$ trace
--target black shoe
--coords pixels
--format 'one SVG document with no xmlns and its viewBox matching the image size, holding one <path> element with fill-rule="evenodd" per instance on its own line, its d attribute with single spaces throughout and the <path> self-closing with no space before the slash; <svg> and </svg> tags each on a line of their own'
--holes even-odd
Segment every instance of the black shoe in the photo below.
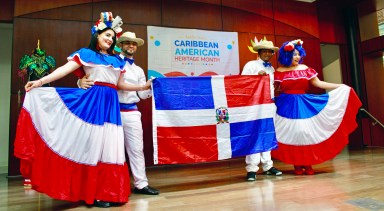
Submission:
<svg viewBox="0 0 384 211">
<path fill-rule="evenodd" d="M 112 206 L 110 202 L 101 201 L 99 200 L 95 200 L 93 206 L 103 208 L 108 208 Z"/>
<path fill-rule="evenodd" d="M 282 175 L 282 172 L 275 168 L 276 167 L 272 167 L 267 171 L 263 172 L 263 174 L 268 175 L 273 175 L 278 176 Z"/>
<path fill-rule="evenodd" d="M 141 189 L 135 188 L 134 188 L 133 192 L 137 194 L 153 195 L 157 195 L 159 194 L 159 190 L 156 189 L 149 186 L 147 186 Z"/>
<path fill-rule="evenodd" d="M 247 181 L 255 181 L 256 179 L 256 172 L 248 172 L 246 178 Z"/>
</svg>

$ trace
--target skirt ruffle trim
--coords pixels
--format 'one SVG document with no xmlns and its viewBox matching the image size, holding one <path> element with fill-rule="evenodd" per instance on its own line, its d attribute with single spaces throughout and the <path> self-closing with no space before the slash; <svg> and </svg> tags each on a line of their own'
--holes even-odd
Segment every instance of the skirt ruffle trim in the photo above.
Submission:
<svg viewBox="0 0 384 211">
<path fill-rule="evenodd" d="M 15 156 L 21 159 L 20 168 L 22 175 L 26 178 L 31 178 L 32 188 L 49 196 L 56 199 L 70 201 L 84 201 L 88 204 L 93 204 L 94 200 L 123 203 L 127 202 L 130 192 L 130 183 L 127 163 L 122 165 L 102 163 L 100 162 L 95 166 L 80 164 L 64 158 L 52 151 L 41 138 L 35 129 L 31 118 L 28 112 L 22 110 L 19 117 L 17 128 L 14 151 Z"/>
<path fill-rule="evenodd" d="M 341 123 L 337 130 L 334 132 L 330 138 L 318 144 L 310 145 L 289 145 L 278 142 L 278 149 L 272 151 L 272 156 L 276 159 L 280 160 L 286 163 L 296 165 L 313 165 L 318 164 L 324 162 L 333 158 L 341 152 L 348 143 L 349 134 L 350 134 L 357 128 L 356 117 L 358 110 L 361 106 L 361 102 L 356 95 L 352 88 L 350 94 L 348 101 L 348 105 L 346 108 L 345 114 Z"/>
</svg>

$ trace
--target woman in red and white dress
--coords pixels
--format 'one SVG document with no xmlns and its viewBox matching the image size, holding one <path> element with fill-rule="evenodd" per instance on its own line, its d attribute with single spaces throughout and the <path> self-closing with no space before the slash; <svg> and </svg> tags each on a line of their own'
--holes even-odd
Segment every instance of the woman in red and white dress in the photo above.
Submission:
<svg viewBox="0 0 384 211">
<path fill-rule="evenodd" d="M 348 135 L 357 128 L 356 115 L 361 104 L 353 89 L 345 85 L 324 82 L 319 79 L 315 70 L 301 63 L 306 54 L 301 40 L 294 40 L 285 43 L 280 47 L 278 60 L 282 66 L 277 69 L 274 76 L 275 80 L 276 90 L 279 92 L 275 98 L 275 102 L 277 107 L 277 113 L 275 121 L 275 126 L 278 143 L 278 149 L 271 152 L 273 157 L 286 163 L 294 165 L 295 174 L 300 175 L 306 174 L 309 175 L 315 174 L 312 165 L 318 164 L 333 158 L 348 144 Z M 333 90 L 326 94 L 308 94 L 310 85 L 324 89 Z"/>
<path fill-rule="evenodd" d="M 21 172 L 24 177 L 31 179 L 32 188 L 49 196 L 56 199 L 71 201 L 82 201 L 100 207 L 107 207 L 127 202 L 130 191 L 130 185 L 128 169 L 125 159 L 123 129 L 120 116 L 120 109 L 116 88 L 135 91 L 147 89 L 151 86 L 149 82 L 144 86 L 129 85 L 123 82 L 123 77 L 125 61 L 112 53 L 116 42 L 116 35 L 121 32 L 122 19 L 117 16 L 114 20 L 110 12 L 101 13 L 101 18 L 92 29 L 92 37 L 89 47 L 80 49 L 68 57 L 68 62 L 50 74 L 38 80 L 29 82 L 24 86 L 27 91 L 18 122 L 14 153 L 21 161 Z M 81 67 L 96 83 L 91 89 L 40 87 L 44 84 L 49 83 L 79 69 Z"/>
</svg>

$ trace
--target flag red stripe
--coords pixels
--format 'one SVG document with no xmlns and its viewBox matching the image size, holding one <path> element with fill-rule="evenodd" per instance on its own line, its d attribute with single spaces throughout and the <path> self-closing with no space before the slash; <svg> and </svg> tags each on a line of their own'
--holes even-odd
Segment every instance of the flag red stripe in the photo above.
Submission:
<svg viewBox="0 0 384 211">
<path fill-rule="evenodd" d="M 225 87 L 226 91 L 227 103 L 228 107 L 237 107 L 257 105 L 268 103 L 274 103 L 271 99 L 269 77 L 265 76 L 251 76 L 245 77 L 237 76 L 226 76 L 225 79 Z"/>
<path fill-rule="evenodd" d="M 217 138 L 216 129 L 216 125 L 206 125 L 208 126 L 176 127 L 157 127 L 158 143 L 158 156 L 159 158 L 158 163 L 161 164 L 184 163 L 190 163 L 203 162 L 214 161 L 218 160 Z"/>
</svg>

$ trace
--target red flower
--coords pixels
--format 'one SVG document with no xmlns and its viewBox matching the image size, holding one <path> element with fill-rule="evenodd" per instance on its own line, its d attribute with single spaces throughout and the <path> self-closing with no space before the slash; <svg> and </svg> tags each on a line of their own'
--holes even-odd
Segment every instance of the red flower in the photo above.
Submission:
<svg viewBox="0 0 384 211">
<path fill-rule="evenodd" d="M 294 50 L 294 45 L 292 43 L 288 43 L 288 44 L 284 46 L 284 51 L 290 51 Z"/>
</svg>

